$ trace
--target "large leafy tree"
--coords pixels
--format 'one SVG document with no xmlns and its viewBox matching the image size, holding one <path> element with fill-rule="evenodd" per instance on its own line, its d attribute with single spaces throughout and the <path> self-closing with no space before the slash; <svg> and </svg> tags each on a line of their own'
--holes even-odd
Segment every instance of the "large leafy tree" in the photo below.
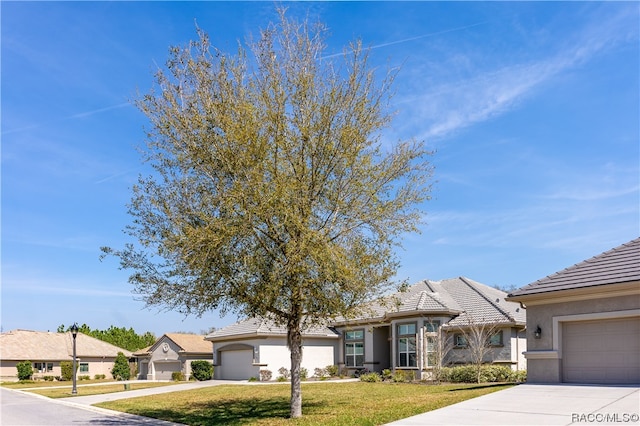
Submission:
<svg viewBox="0 0 640 426">
<path fill-rule="evenodd" d="M 147 303 L 189 314 L 201 315 L 210 310 L 233 311 L 242 315 L 267 317 L 287 327 L 291 362 L 291 417 L 301 417 L 300 363 L 302 356 L 301 331 L 308 325 L 324 323 L 333 316 L 353 314 L 363 303 L 388 291 L 399 265 L 393 251 L 402 233 L 416 231 L 420 216 L 418 205 L 429 196 L 431 170 L 428 154 L 420 141 L 383 142 L 381 131 L 391 123 L 389 104 L 393 72 L 378 78 L 368 63 L 368 55 L 359 42 L 351 44 L 337 60 L 323 56 L 325 29 L 322 24 L 297 23 L 280 10 L 280 20 L 261 32 L 259 37 L 229 55 L 211 46 L 206 32 L 198 30 L 199 39 L 184 47 L 172 47 L 165 68 L 156 72 L 156 87 L 138 100 L 137 105 L 152 123 L 143 154 L 155 171 L 134 186 L 130 212 L 134 219 L 126 232 L 137 241 L 120 250 L 104 248 L 105 253 L 119 256 L 122 268 L 134 270 L 129 280 Z"/>
</svg>

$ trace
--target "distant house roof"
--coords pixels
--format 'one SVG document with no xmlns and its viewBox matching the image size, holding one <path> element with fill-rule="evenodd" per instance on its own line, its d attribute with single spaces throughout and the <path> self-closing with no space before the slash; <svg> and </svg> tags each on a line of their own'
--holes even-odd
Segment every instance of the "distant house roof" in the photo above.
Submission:
<svg viewBox="0 0 640 426">
<path fill-rule="evenodd" d="M 160 343 L 168 339 L 174 342 L 179 348 L 180 352 L 192 354 L 208 354 L 212 352 L 212 348 L 211 343 L 205 340 L 206 335 L 202 335 L 183 333 L 165 333 L 164 335 L 157 339 L 154 344 L 145 348 L 139 350 L 134 353 L 134 356 L 141 357 L 147 356 L 157 348 Z"/>
<path fill-rule="evenodd" d="M 363 312 L 359 317 L 351 319 L 341 319 L 337 322 L 342 324 L 368 322 L 375 321 L 385 322 L 394 317 L 420 315 L 441 315 L 456 316 L 446 324 L 453 327 L 468 325 L 470 321 L 477 323 L 503 323 L 524 324 L 526 320 L 526 314 L 517 303 L 505 301 L 506 293 L 497 289 L 477 282 L 465 277 L 459 277 L 439 281 L 423 280 L 411 286 L 405 291 L 399 292 L 375 302 L 365 308 Z"/>
<path fill-rule="evenodd" d="M 206 336 L 207 341 L 213 341 L 228 340 L 240 338 L 264 337 L 273 336 L 287 336 L 287 331 L 286 327 L 277 325 L 276 323 L 268 319 L 258 318 L 250 318 L 245 320 L 241 321 L 215 331 Z M 318 337 L 337 338 L 338 334 L 334 330 L 329 327 L 319 326 L 305 327 L 302 333 L 303 337 Z"/>
<path fill-rule="evenodd" d="M 640 237 L 596 256 L 529 284 L 510 294 L 508 298 L 575 289 L 631 282 L 640 281 Z"/>
<path fill-rule="evenodd" d="M 63 333 L 51 332 L 42 332 L 18 329 L 0 334 L 0 358 L 8 360 L 55 361 L 73 360 L 73 338 L 70 332 Z M 78 332 L 76 339 L 76 353 L 78 358 L 105 357 L 116 357 L 118 352 L 122 352 L 125 356 L 130 357 L 132 352 Z"/>
<path fill-rule="evenodd" d="M 211 343 L 205 340 L 206 335 L 202 335 L 179 333 L 167 333 L 165 335 L 180 347 L 182 351 L 190 353 L 212 353 L 212 348 Z"/>
</svg>

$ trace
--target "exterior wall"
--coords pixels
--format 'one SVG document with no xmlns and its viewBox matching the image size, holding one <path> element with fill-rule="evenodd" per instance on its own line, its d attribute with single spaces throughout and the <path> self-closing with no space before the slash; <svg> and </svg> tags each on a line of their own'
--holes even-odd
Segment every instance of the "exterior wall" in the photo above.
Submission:
<svg viewBox="0 0 640 426">
<path fill-rule="evenodd" d="M 523 354 L 526 350 L 526 343 L 525 332 L 521 328 L 509 327 L 499 329 L 503 334 L 503 346 L 491 348 L 484 357 L 483 362 L 509 366 L 512 370 L 521 370 L 526 369 L 526 361 Z M 447 362 L 455 364 L 465 364 L 470 363 L 469 350 L 465 348 L 453 347 L 446 358 Z M 450 333 L 452 339 L 455 332 Z"/>
<path fill-rule="evenodd" d="M 579 320 L 614 318 L 626 315 L 639 314 L 640 306 L 640 295 L 594 299 L 527 306 L 527 351 L 525 355 L 527 359 L 527 381 L 531 383 L 560 383 L 562 379 L 562 340 L 561 335 L 563 322 Z M 539 339 L 535 338 L 534 333 L 538 325 L 542 332 Z"/>
<path fill-rule="evenodd" d="M 91 358 L 85 357 L 82 358 L 78 357 L 78 363 L 88 363 L 88 372 L 81 372 L 78 368 L 76 376 L 84 376 L 88 375 L 92 379 L 99 374 L 104 374 L 107 378 L 111 378 L 111 371 L 114 365 L 115 359 L 98 357 Z M 22 361 L 12 360 L 2 360 L 0 364 L 0 380 L 17 380 L 17 370 L 16 365 Z M 53 363 L 52 371 L 37 372 L 34 367 L 33 379 L 39 379 L 48 376 L 58 377 L 62 375 L 61 370 L 60 361 L 55 361 L 47 360 L 43 361 L 39 360 L 30 360 L 33 368 L 36 363 Z M 72 362 L 71 359 L 66 361 Z"/>
<path fill-rule="evenodd" d="M 422 349 L 426 347 L 425 336 L 429 324 L 439 320 L 440 325 L 444 325 L 451 319 L 448 317 L 406 317 L 392 320 L 390 324 L 372 326 L 360 325 L 355 325 L 347 327 L 340 327 L 338 331 L 341 337 L 338 345 L 337 358 L 337 364 L 343 369 L 345 368 L 344 345 L 343 332 L 351 330 L 364 329 L 364 347 L 365 359 L 363 368 L 373 371 L 380 372 L 385 369 L 399 369 L 420 372 L 423 378 L 428 378 L 431 367 L 425 364 L 425 357 Z M 526 360 L 523 353 L 526 351 L 527 345 L 526 337 L 522 327 L 504 327 L 503 332 L 503 346 L 492 349 L 488 354 L 486 362 L 506 365 L 515 370 L 521 370 L 526 369 Z M 416 322 L 416 329 L 417 363 L 416 367 L 399 367 L 397 360 L 397 324 Z M 469 363 L 467 350 L 451 348 L 445 358 L 445 363 Z M 356 369 L 351 368 L 348 373 L 353 373 Z M 453 337 L 453 332 L 448 336 Z"/>
<path fill-rule="evenodd" d="M 290 371 L 291 365 L 290 352 L 286 344 L 286 336 L 273 336 L 271 337 L 222 342 L 215 342 L 213 346 L 214 356 L 214 378 L 218 379 L 222 378 L 222 356 L 221 352 L 228 350 L 253 350 L 253 364 L 242 367 L 246 369 L 246 379 L 253 377 L 259 377 L 260 370 L 268 370 L 272 372 L 272 378 L 276 379 L 279 375 L 278 370 L 283 367 Z M 315 368 L 323 368 L 329 365 L 335 365 L 337 361 L 338 345 L 337 339 L 315 338 L 303 338 L 302 358 L 301 367 L 307 369 L 309 376 L 313 376 Z"/>
</svg>

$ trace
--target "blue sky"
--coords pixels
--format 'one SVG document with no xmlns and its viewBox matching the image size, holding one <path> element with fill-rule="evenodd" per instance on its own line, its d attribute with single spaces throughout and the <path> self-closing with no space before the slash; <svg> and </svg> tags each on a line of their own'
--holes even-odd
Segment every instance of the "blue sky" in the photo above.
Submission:
<svg viewBox="0 0 640 426">
<path fill-rule="evenodd" d="M 433 199 L 424 204 L 425 220 L 421 235 L 405 235 L 398 278 L 410 281 L 465 276 L 493 286 L 519 287 L 633 239 L 640 234 L 639 39 L 640 5 L 635 2 L 304 2 L 287 4 L 290 16 L 317 18 L 329 26 L 326 55 L 337 53 L 350 41 L 360 37 L 370 49 L 374 67 L 401 67 L 393 101 L 398 115 L 383 136 L 387 142 L 416 137 L 434 149 L 435 181 Z M 195 22 L 210 34 L 213 44 L 227 52 L 277 17 L 271 2 L 1 2 L 2 273 L 1 278 L 1 329 L 55 330 L 59 324 L 86 323 L 93 328 L 132 327 L 139 332 L 201 331 L 235 322 L 235 317 L 211 312 L 200 318 L 148 309 L 132 295 L 127 271 L 119 271 L 116 259 L 99 260 L 99 246 L 122 247 L 126 239 L 122 231 L 131 220 L 126 211 L 132 185 L 144 168 L 135 147 L 143 144 L 146 119 L 131 103 L 139 90 L 143 94 L 152 86 L 154 70 L 166 62 L 169 45 L 183 45 L 196 37 Z"/>
</svg>

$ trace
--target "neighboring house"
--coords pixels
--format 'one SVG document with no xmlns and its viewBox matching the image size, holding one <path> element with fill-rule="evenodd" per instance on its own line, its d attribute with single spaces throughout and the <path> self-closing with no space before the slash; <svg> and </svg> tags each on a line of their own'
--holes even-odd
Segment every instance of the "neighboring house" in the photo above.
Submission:
<svg viewBox="0 0 640 426">
<path fill-rule="evenodd" d="M 506 365 L 515 370 L 525 369 L 525 361 L 521 354 L 526 350 L 525 332 L 525 312 L 518 304 L 504 301 L 506 293 L 464 277 L 436 281 L 425 280 L 368 307 L 366 314 L 358 318 L 332 323 L 340 334 L 339 366 L 346 370 L 363 369 L 380 372 L 385 369 L 414 371 L 417 377 L 430 379 L 433 368 L 446 364 L 461 364 L 470 362 L 469 349 L 466 339 L 470 329 L 490 326 L 492 330 L 483 362 Z M 443 348 L 442 355 L 435 356 L 439 345 Z"/>
<path fill-rule="evenodd" d="M 519 302 L 527 309 L 527 330 L 528 350 L 525 354 L 528 365 L 528 382 L 539 383 L 590 383 L 619 384 L 640 383 L 640 237 L 627 243 L 532 283 L 510 294 L 508 300 Z"/>
<path fill-rule="evenodd" d="M 252 318 L 227 326 L 208 335 L 206 339 L 213 343 L 214 365 L 214 379 L 245 380 L 253 377 L 260 378 L 260 370 L 271 370 L 274 379 L 279 375 L 278 370 L 283 367 L 289 370 L 291 365 L 290 354 L 287 344 L 287 331 L 285 327 L 281 327 L 268 320 Z M 336 355 L 339 335 L 334 330 L 328 327 L 307 327 L 302 331 L 303 353 L 301 367 L 307 369 L 309 376 L 313 375 L 315 368 L 323 368 L 337 363 Z"/>
<path fill-rule="evenodd" d="M 17 380 L 17 363 L 24 361 L 31 361 L 34 369 L 34 378 L 49 376 L 60 377 L 61 373 L 60 361 L 73 361 L 73 338 L 70 332 L 60 333 L 23 330 L 14 330 L 8 332 L 0 333 L 0 375 L 3 380 Z M 93 378 L 97 375 L 104 375 L 108 378 L 112 377 L 111 372 L 118 352 L 122 352 L 127 358 L 131 357 L 131 352 L 87 335 L 78 332 L 76 339 L 76 358 L 79 365 L 77 375 L 82 376 L 86 375 Z"/>
<path fill-rule="evenodd" d="M 432 367 L 434 346 L 438 338 L 453 343 L 442 362 L 450 364 L 469 362 L 469 350 L 464 341 L 465 332 L 470 328 L 490 324 L 496 328 L 490 337 L 490 346 L 484 362 L 506 365 L 515 370 L 525 368 L 522 353 L 526 350 L 525 327 L 525 313 L 518 303 L 504 301 L 507 293 L 462 277 L 439 281 L 422 281 L 412 286 L 405 292 L 398 293 L 366 307 L 359 318 L 337 320 L 331 323 L 331 327 L 320 327 L 303 332 L 303 353 L 302 366 L 312 375 L 315 368 L 323 368 L 329 365 L 338 365 L 341 370 L 351 373 L 365 369 L 379 372 L 385 369 L 401 369 L 415 371 L 418 377 L 429 378 Z M 270 321 L 254 318 L 228 326 L 207 336 L 214 345 L 215 379 L 246 379 L 259 376 L 260 369 L 271 370 L 275 378 L 280 367 L 290 368 L 290 354 L 286 344 L 286 328 L 273 325 Z"/>
<path fill-rule="evenodd" d="M 138 366 L 138 378 L 152 380 L 171 380 L 173 372 L 182 372 L 188 381 L 191 374 L 191 361 L 200 360 L 204 360 L 212 362 L 212 344 L 204 340 L 204 335 L 189 334 L 181 333 L 169 333 L 163 335 L 151 346 L 140 350 L 132 355 L 137 358 Z"/>
</svg>

